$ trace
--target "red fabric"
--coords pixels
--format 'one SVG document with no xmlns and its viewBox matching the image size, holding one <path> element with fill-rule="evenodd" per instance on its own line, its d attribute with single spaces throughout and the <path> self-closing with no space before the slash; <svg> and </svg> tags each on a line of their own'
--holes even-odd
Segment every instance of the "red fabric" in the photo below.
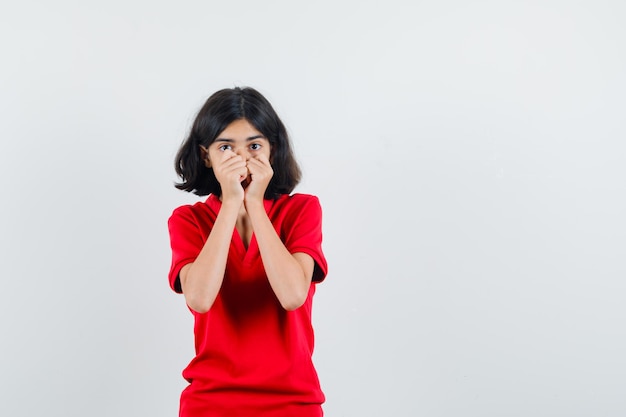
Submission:
<svg viewBox="0 0 626 417">
<path fill-rule="evenodd" d="M 193 311 L 196 355 L 183 372 L 183 376 L 191 383 L 181 394 L 180 416 L 189 417 L 247 416 L 260 415 L 270 417 L 322 417 L 321 404 L 325 401 L 312 360 L 314 336 L 311 320 L 312 301 L 316 283 L 326 278 L 327 264 L 322 251 L 321 210 L 317 197 L 303 194 L 282 195 L 278 200 L 265 200 L 266 211 L 282 241 L 291 253 L 302 252 L 309 254 L 315 261 L 315 272 L 308 296 L 303 306 L 293 311 L 284 310 L 274 294 L 267 279 L 254 234 L 247 251 L 235 228 L 229 251 L 224 281 L 216 299 L 210 310 L 202 315 Z M 178 274 L 183 265 L 194 261 L 204 244 L 222 204 L 217 197 L 211 194 L 206 201 L 180 207 L 174 211 L 168 222 L 173 256 L 169 277 L 171 287 L 177 292 L 181 292 Z"/>
</svg>

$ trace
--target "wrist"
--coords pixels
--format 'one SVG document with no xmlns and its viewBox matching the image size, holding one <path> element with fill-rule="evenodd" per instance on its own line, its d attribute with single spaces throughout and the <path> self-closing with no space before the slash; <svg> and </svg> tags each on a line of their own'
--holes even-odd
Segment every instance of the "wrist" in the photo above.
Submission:
<svg viewBox="0 0 626 417">
<path fill-rule="evenodd" d="M 266 214 L 265 210 L 264 201 L 261 199 L 254 199 L 252 200 L 245 200 L 244 202 L 245 208 L 248 213 L 248 215 L 252 217 L 256 215 L 257 214 Z"/>
<path fill-rule="evenodd" d="M 231 197 L 225 199 L 223 195 L 221 200 L 222 204 L 222 209 L 228 210 L 231 209 L 238 212 L 241 207 L 243 203 L 242 199 L 235 198 Z"/>
</svg>

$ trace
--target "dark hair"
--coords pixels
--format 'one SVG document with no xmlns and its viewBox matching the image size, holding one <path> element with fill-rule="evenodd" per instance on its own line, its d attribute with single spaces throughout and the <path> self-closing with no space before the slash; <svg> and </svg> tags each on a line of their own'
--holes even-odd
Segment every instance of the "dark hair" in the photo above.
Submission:
<svg viewBox="0 0 626 417">
<path fill-rule="evenodd" d="M 221 187 L 215 176 L 212 168 L 207 168 L 202 159 L 200 145 L 207 148 L 230 123 L 240 119 L 245 119 L 267 138 L 270 144 L 272 166 L 274 173 L 265 193 L 265 199 L 273 199 L 282 194 L 290 194 L 301 179 L 301 172 L 294 156 L 286 128 L 267 99 L 252 87 L 237 88 L 223 89 L 216 92 L 209 97 L 196 116 L 188 136 L 183 142 L 176 156 L 175 169 L 178 175 L 182 178 L 182 182 L 174 184 L 176 188 L 202 196 L 210 194 L 221 195 Z"/>
</svg>

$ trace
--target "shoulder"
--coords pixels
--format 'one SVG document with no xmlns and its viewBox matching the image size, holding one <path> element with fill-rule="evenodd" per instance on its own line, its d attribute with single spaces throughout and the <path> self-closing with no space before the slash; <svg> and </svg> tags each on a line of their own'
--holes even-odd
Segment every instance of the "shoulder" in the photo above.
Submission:
<svg viewBox="0 0 626 417">
<path fill-rule="evenodd" d="M 299 193 L 294 193 L 296 194 L 286 195 L 282 196 L 279 200 L 281 199 L 285 199 L 285 203 L 291 206 L 300 207 L 312 205 L 315 206 L 320 206 L 319 198 L 315 195 Z"/>
<path fill-rule="evenodd" d="M 290 195 L 281 195 L 274 204 L 275 209 L 286 214 L 289 213 L 293 215 L 301 214 L 303 212 L 321 212 L 321 206 L 318 197 L 310 194 L 295 193 Z"/>
<path fill-rule="evenodd" d="M 198 211 L 198 206 L 197 208 L 198 203 L 192 205 L 191 204 L 183 205 L 178 207 L 173 210 L 171 216 L 170 214 L 170 219 L 180 218 L 191 217 Z"/>
<path fill-rule="evenodd" d="M 174 209 L 171 214 L 169 220 L 170 222 L 175 221 L 181 219 L 187 219 L 189 220 L 203 217 L 207 215 L 210 210 L 210 199 L 207 199 L 207 201 L 200 201 L 193 204 L 188 204 L 180 206 Z"/>
<path fill-rule="evenodd" d="M 172 217 L 183 216 L 187 215 L 192 212 L 193 212 L 193 206 L 191 205 L 184 205 L 178 207 L 173 210 L 171 215 L 170 218 Z"/>
<path fill-rule="evenodd" d="M 295 222 L 319 221 L 322 215 L 322 211 L 318 197 L 313 195 L 297 193 L 298 194 L 284 195 L 280 196 L 276 201 L 272 210 L 277 218 L 282 218 L 288 224 Z"/>
</svg>

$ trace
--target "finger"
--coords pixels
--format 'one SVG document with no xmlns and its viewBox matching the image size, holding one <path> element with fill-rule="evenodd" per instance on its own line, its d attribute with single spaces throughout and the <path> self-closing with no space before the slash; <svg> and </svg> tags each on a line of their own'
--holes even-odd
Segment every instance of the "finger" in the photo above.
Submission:
<svg viewBox="0 0 626 417">
<path fill-rule="evenodd" d="M 247 165 L 252 173 L 269 173 L 273 172 L 271 165 L 268 163 L 266 163 L 257 159 L 252 159 L 248 161 Z"/>
<path fill-rule="evenodd" d="M 222 161 L 220 162 L 224 162 L 228 160 L 239 156 L 234 152 L 231 150 L 225 150 L 220 160 Z"/>
<path fill-rule="evenodd" d="M 261 172 L 262 168 L 262 166 L 258 164 L 258 161 L 254 162 L 256 161 L 249 160 L 246 165 L 249 172 L 253 175 Z"/>
<path fill-rule="evenodd" d="M 253 158 L 261 162 L 265 165 L 270 165 L 270 162 L 268 156 L 264 154 L 261 154 Z"/>
<path fill-rule="evenodd" d="M 267 165 L 261 160 L 255 157 L 255 158 L 248 159 L 246 162 L 248 166 L 258 167 L 261 168 Z"/>
<path fill-rule="evenodd" d="M 237 165 L 226 168 L 222 172 L 224 176 L 239 178 L 243 177 L 247 177 L 248 173 L 248 168 L 244 165 Z"/>
<path fill-rule="evenodd" d="M 243 167 L 246 165 L 244 159 L 236 155 L 234 156 L 222 161 L 219 168 L 223 170 L 227 170 L 236 169 Z"/>
</svg>

